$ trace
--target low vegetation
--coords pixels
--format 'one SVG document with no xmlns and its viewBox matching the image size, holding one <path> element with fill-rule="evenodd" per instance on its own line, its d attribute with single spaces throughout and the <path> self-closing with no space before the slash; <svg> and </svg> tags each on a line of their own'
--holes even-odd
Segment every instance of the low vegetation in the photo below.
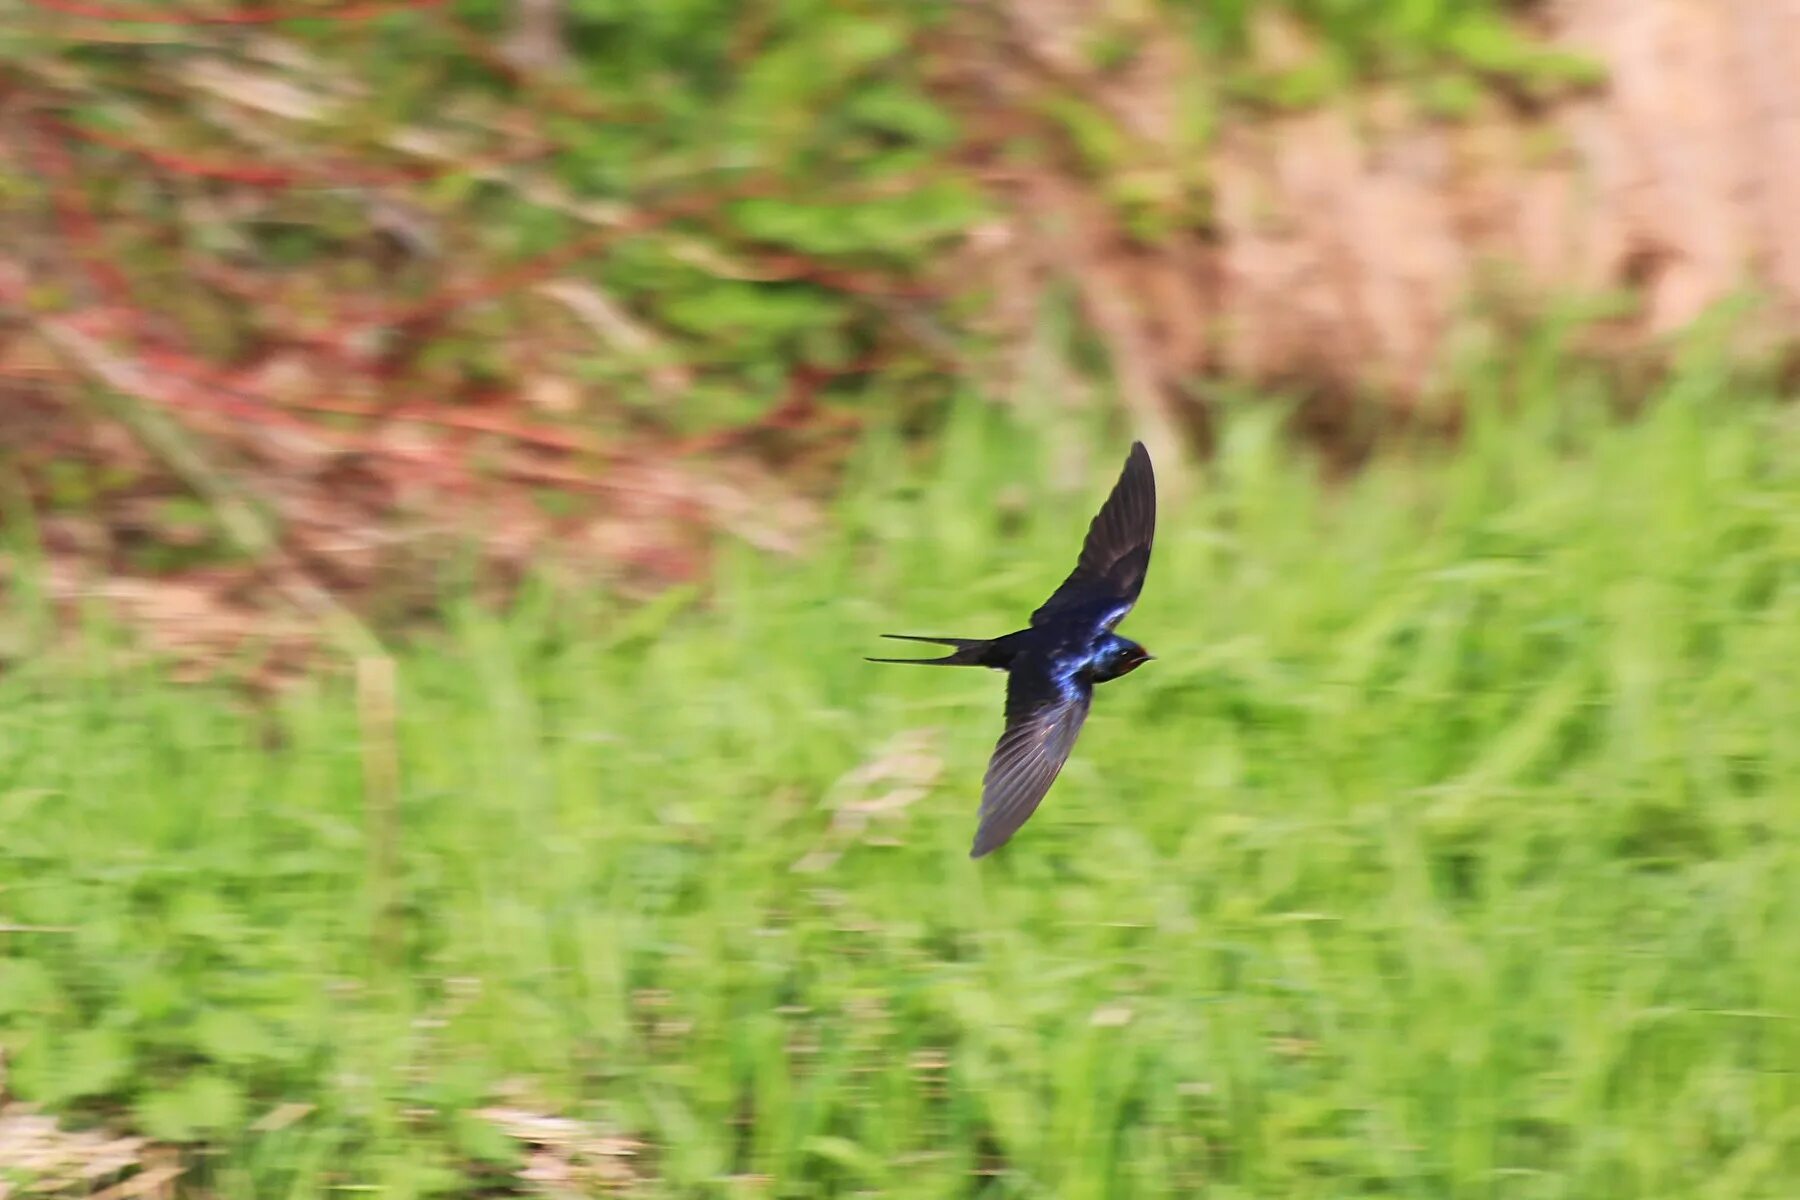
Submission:
<svg viewBox="0 0 1800 1200">
<path fill-rule="evenodd" d="M 1103 694 L 1076 755 L 1037 819 L 992 862 L 964 857 L 1001 697 L 996 678 L 864 665 L 880 631 L 981 634 L 1010 628 L 1060 576 L 1118 456 L 1082 416 L 1027 435 L 990 409 L 963 404 L 927 458 L 871 431 L 824 541 L 798 560 L 734 551 L 709 583 L 637 607 L 534 591 L 506 615 L 455 605 L 444 631 L 404 652 L 398 684 L 396 834 L 370 811 L 369 744 L 346 685 L 324 676 L 266 708 L 132 664 L 98 622 L 75 650 L 19 660 L 0 680 L 0 1034 L 15 1099 L 184 1146 L 185 1186 L 212 1196 L 488 1194 L 537 1186 L 518 1177 L 534 1117 L 576 1118 L 621 1165 L 592 1184 L 651 1195 L 1570 1198 L 1787 1196 L 1800 1172 L 1800 805 L 1800 689 L 1800 431 L 1793 414 L 1696 351 L 1632 424 L 1617 425 L 1588 379 L 1538 361 L 1482 390 L 1456 450 L 1390 448 L 1350 482 L 1326 484 L 1283 443 L 1267 404 L 1225 418 L 1216 460 L 1166 507 L 1150 584 L 1127 629 L 1159 658 Z"/>
</svg>

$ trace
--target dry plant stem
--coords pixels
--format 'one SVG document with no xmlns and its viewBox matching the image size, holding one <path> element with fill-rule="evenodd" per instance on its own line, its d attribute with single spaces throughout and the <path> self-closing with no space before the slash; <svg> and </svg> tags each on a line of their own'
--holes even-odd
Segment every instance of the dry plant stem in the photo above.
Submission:
<svg viewBox="0 0 1800 1200">
<path fill-rule="evenodd" d="M 1156 449 L 1158 466 L 1172 498 L 1180 495 L 1185 475 L 1178 432 L 1155 367 L 1155 353 L 1119 280 L 1104 266 L 1095 262 L 1077 281 L 1092 321 L 1104 341 L 1120 393 L 1146 443 Z"/>
<path fill-rule="evenodd" d="M 32 327 L 76 368 L 105 387 L 116 400 L 114 411 L 146 448 L 161 458 L 210 508 L 227 537 L 248 557 L 274 566 L 281 594 L 300 611 L 322 624 L 353 667 L 361 731 L 368 850 L 367 887 L 371 909 L 370 927 L 376 962 L 390 964 L 400 944 L 395 900 L 400 829 L 398 808 L 399 774 L 396 733 L 397 688 L 394 659 L 374 632 L 286 553 L 258 507 L 204 455 L 185 430 L 141 396 L 154 389 L 135 364 L 113 353 L 99 341 L 61 324 L 31 320 Z"/>
<path fill-rule="evenodd" d="M 146 1170 L 118 1184 L 93 1194 L 91 1200 L 133 1200 L 137 1197 L 160 1194 L 172 1194 L 168 1188 L 173 1181 L 184 1173 L 185 1168 L 176 1163 L 167 1163 Z"/>
<path fill-rule="evenodd" d="M 663 339 L 591 280 L 555 279 L 538 286 L 539 293 L 559 302 L 590 328 L 615 351 L 644 370 L 651 384 L 663 399 L 672 401 L 693 384 L 692 372 L 680 364 Z"/>
<path fill-rule="evenodd" d="M 395 662 L 389 654 L 360 655 L 354 660 L 361 742 L 368 849 L 367 872 L 373 950 L 377 964 L 390 967 L 398 962 L 402 943 L 398 899 L 399 850 L 402 834 L 399 810 L 400 772 L 396 731 L 398 707 Z"/>
<path fill-rule="evenodd" d="M 1184 493 L 1186 475 L 1176 419 L 1158 367 L 1158 358 L 1127 282 L 1109 261 L 1102 245 L 1104 222 L 1083 199 L 1062 186 L 1046 187 L 1039 198 L 1048 217 L 1039 224 L 1057 269 L 1077 290 L 1084 310 L 1104 345 L 1117 389 L 1134 425 L 1155 456 L 1162 483 L 1172 500 Z"/>
</svg>

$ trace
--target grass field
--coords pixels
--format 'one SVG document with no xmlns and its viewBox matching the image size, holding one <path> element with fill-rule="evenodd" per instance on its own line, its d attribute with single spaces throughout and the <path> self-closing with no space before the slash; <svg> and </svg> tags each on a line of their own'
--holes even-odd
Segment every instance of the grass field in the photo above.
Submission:
<svg viewBox="0 0 1800 1200">
<path fill-rule="evenodd" d="M 47 658 L 0 674 L 0 921 L 44 929 L 0 934 L 0 1033 L 15 1097 L 195 1144 L 186 1186 L 221 1198 L 474 1192 L 507 1184 L 518 1151 L 474 1110 L 495 1102 L 581 1118 L 642 1139 L 643 1195 L 1396 1198 L 1793 1197 L 1800 1181 L 1800 423 L 1697 359 L 1630 426 L 1612 426 L 1580 379 L 1520 378 L 1540 399 L 1506 417 L 1479 417 L 1457 453 L 1392 454 L 1346 485 L 1324 486 L 1259 411 L 1231 419 L 1221 455 L 1164 514 L 1146 598 L 1126 626 L 1159 660 L 1103 691 L 1071 764 L 1037 817 L 994 859 L 966 859 L 981 771 L 1000 719 L 997 676 L 865 665 L 881 631 L 982 634 L 1010 629 L 1064 574 L 1126 441 L 1071 461 L 1081 428 L 1029 437 L 970 407 L 926 458 L 876 436 L 855 470 L 831 538 L 799 563 L 733 554 L 715 586 L 632 609 L 535 597 L 504 618 L 464 609 L 402 662 L 398 949 L 383 957 L 372 919 L 360 727 L 347 689 L 323 680 L 267 714 L 139 668 L 114 668 L 98 631 L 80 670 Z"/>
</svg>

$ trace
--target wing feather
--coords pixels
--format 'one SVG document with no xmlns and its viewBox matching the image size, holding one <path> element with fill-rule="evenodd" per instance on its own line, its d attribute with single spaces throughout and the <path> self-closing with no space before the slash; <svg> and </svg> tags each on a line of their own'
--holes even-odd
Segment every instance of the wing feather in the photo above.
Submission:
<svg viewBox="0 0 1800 1200">
<path fill-rule="evenodd" d="M 1090 708 L 1091 686 L 1077 680 L 1058 681 L 1046 675 L 1017 668 L 1009 676 L 1006 727 L 995 748 L 984 781 L 979 827 L 971 851 L 971 858 L 980 858 L 1007 842 L 1033 814 L 1067 760 Z"/>
<path fill-rule="evenodd" d="M 1155 530 L 1156 508 L 1154 471 L 1147 451 L 1142 442 L 1134 442 L 1121 474 L 1107 500 L 1091 522 L 1076 567 L 1043 605 L 1031 616 L 1030 624 L 1036 627 L 1061 614 L 1108 604 L 1117 612 L 1103 623 L 1110 629 L 1134 606 L 1147 574 Z"/>
</svg>

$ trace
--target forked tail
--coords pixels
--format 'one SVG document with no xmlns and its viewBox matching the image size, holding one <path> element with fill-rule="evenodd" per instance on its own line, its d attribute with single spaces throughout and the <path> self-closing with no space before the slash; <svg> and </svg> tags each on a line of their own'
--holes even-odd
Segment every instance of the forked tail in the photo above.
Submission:
<svg viewBox="0 0 1800 1200">
<path fill-rule="evenodd" d="M 866 658 L 869 662 L 925 665 L 966 666 L 1000 666 L 989 652 L 994 644 L 994 639 L 974 639 L 909 635 L 883 634 L 887 638 L 928 643 L 956 648 L 945 657 L 924 659 Z"/>
</svg>

